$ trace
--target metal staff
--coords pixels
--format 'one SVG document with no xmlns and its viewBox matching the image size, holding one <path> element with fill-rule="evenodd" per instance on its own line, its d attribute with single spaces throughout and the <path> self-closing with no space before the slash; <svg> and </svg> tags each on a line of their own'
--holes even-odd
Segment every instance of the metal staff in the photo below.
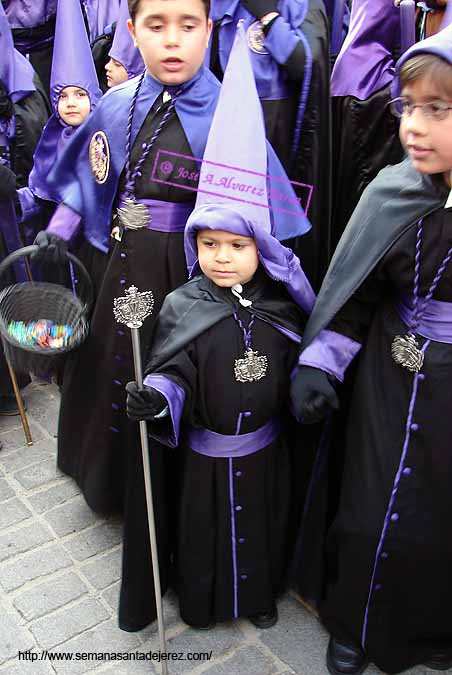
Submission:
<svg viewBox="0 0 452 675">
<path fill-rule="evenodd" d="M 125 290 L 126 296 L 115 299 L 113 309 L 116 320 L 121 323 L 126 324 L 131 330 L 135 376 L 138 387 L 142 388 L 143 384 L 139 329 L 142 325 L 144 319 L 151 314 L 154 306 L 153 295 L 151 291 L 139 292 L 135 285 Z M 160 581 L 152 490 L 149 455 L 147 429 L 146 421 L 139 421 L 144 472 L 146 500 L 151 550 L 154 583 L 160 646 L 161 653 L 167 653 Z M 162 660 L 162 675 L 168 675 L 168 668 L 166 660 Z"/>
</svg>

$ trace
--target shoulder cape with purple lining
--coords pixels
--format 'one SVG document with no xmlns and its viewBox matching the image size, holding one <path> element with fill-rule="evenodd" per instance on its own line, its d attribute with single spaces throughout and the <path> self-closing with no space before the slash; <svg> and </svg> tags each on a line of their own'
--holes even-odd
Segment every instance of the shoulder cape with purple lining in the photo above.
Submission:
<svg viewBox="0 0 452 675">
<path fill-rule="evenodd" d="M 102 99 L 83 125 L 78 129 L 60 157 L 58 162 L 48 177 L 50 188 L 56 190 L 62 197 L 63 202 L 82 217 L 84 222 L 84 235 L 93 246 L 105 252 L 108 248 L 112 210 L 120 177 L 126 161 L 125 151 L 128 115 L 131 101 L 135 92 L 138 79 L 134 78 L 108 92 Z M 208 133 L 220 90 L 220 83 L 207 69 L 201 68 L 193 79 L 183 86 L 183 92 L 178 98 L 175 107 L 194 156 L 202 158 Z M 151 107 L 165 87 L 147 74 L 143 81 L 136 105 L 132 129 L 132 144 Z M 89 159 L 89 144 L 94 134 L 102 130 L 108 141 L 110 156 L 110 165 L 108 175 L 104 183 L 98 184 L 93 175 Z"/>
<path fill-rule="evenodd" d="M 238 307 L 237 300 L 231 293 L 219 288 L 205 277 L 201 275 L 194 278 L 171 293 L 166 297 L 158 317 L 155 335 L 147 357 L 146 374 L 150 374 L 187 346 L 192 341 L 217 323 L 234 314 Z M 284 289 L 274 283 L 267 286 L 263 296 L 253 300 L 256 290 L 245 296 L 254 303 L 247 310 L 258 318 L 271 325 L 297 343 L 301 338 L 301 333 L 306 321 L 306 315 L 287 294 Z"/>
<path fill-rule="evenodd" d="M 421 174 L 414 169 L 409 159 L 405 159 L 402 163 L 383 169 L 372 183 L 366 188 L 340 240 L 324 280 L 304 334 L 302 348 L 306 348 L 318 333 L 327 326 L 341 308 L 359 287 L 399 237 L 423 217 L 443 206 L 447 197 L 447 189 L 440 186 L 429 176 Z"/>
</svg>

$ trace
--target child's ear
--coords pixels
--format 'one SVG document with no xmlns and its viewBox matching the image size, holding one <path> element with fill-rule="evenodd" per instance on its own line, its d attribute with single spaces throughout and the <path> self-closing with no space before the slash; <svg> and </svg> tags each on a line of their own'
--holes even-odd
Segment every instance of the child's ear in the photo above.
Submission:
<svg viewBox="0 0 452 675">
<path fill-rule="evenodd" d="M 131 36 L 133 40 L 135 48 L 136 47 L 138 47 L 136 36 L 135 28 L 131 19 L 128 19 L 127 23 L 127 27 Z"/>
</svg>

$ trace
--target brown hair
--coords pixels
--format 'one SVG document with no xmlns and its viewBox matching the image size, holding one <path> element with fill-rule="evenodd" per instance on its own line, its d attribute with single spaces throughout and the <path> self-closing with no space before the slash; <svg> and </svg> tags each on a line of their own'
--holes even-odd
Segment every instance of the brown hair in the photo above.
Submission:
<svg viewBox="0 0 452 675">
<path fill-rule="evenodd" d="M 132 23 L 135 23 L 136 16 L 141 2 L 141 0 L 128 0 L 129 13 L 131 17 Z M 204 6 L 206 14 L 206 18 L 209 18 L 211 4 L 210 0 L 200 0 Z"/>
<path fill-rule="evenodd" d="M 415 56 L 407 60 L 402 66 L 400 72 L 400 83 L 401 89 L 408 84 L 422 78 L 428 78 L 437 91 L 452 99 L 452 65 L 448 62 L 440 57 L 428 53 Z"/>
</svg>

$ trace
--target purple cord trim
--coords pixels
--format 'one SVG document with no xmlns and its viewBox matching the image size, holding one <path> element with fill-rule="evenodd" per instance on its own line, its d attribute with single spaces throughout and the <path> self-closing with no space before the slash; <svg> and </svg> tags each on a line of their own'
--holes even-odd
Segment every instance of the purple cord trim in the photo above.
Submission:
<svg viewBox="0 0 452 675">
<path fill-rule="evenodd" d="M 311 49 L 307 40 L 301 29 L 297 31 L 297 33 L 301 40 L 305 51 L 306 62 L 305 63 L 304 74 L 301 97 L 297 115 L 293 141 L 291 152 L 291 162 L 294 163 L 300 138 L 303 121 L 311 86 L 313 63 L 313 58 Z"/>
<path fill-rule="evenodd" d="M 232 458 L 228 459 L 229 465 L 229 483 L 230 497 L 231 519 L 231 535 L 232 551 L 233 573 L 234 601 L 234 618 L 238 618 L 238 583 L 236 551 L 236 539 L 235 516 L 235 510 L 233 482 L 233 469 Z"/>
<path fill-rule="evenodd" d="M 394 482 L 393 488 L 387 509 L 380 538 L 376 552 L 374 565 L 364 617 L 361 641 L 362 649 L 365 650 L 365 644 L 367 635 L 368 617 L 374 586 L 377 569 L 387 530 L 389 523 L 391 513 L 397 493 L 405 462 L 409 446 L 411 435 L 411 427 L 416 400 L 417 396 L 419 373 L 414 373 L 412 392 L 406 425 L 406 430 L 403 448 L 401 458 Z M 431 341 L 427 340 L 420 351 L 425 352 Z"/>
<path fill-rule="evenodd" d="M 153 146 L 174 108 L 176 99 L 182 91 L 180 88 L 173 97 L 169 106 L 154 133 L 149 143 L 143 143 L 142 147 L 143 151 L 141 156 L 132 172 L 130 168 L 130 163 L 132 146 L 131 142 L 132 130 L 132 123 L 139 92 L 141 88 L 146 72 L 144 69 L 139 80 L 130 105 L 128 117 L 126 149 L 126 177 L 125 192 L 129 197 L 134 198 L 136 177 L 141 176 L 141 169 Z"/>
<path fill-rule="evenodd" d="M 236 312 L 234 312 L 234 318 L 238 324 L 241 330 L 243 335 L 244 343 L 246 350 L 250 350 L 252 346 L 251 343 L 252 329 L 256 315 L 252 314 L 247 328 L 245 328 L 241 320 Z M 239 425 L 241 422 L 241 418 L 239 415 Z M 239 434 L 238 430 L 236 433 Z"/>
</svg>

